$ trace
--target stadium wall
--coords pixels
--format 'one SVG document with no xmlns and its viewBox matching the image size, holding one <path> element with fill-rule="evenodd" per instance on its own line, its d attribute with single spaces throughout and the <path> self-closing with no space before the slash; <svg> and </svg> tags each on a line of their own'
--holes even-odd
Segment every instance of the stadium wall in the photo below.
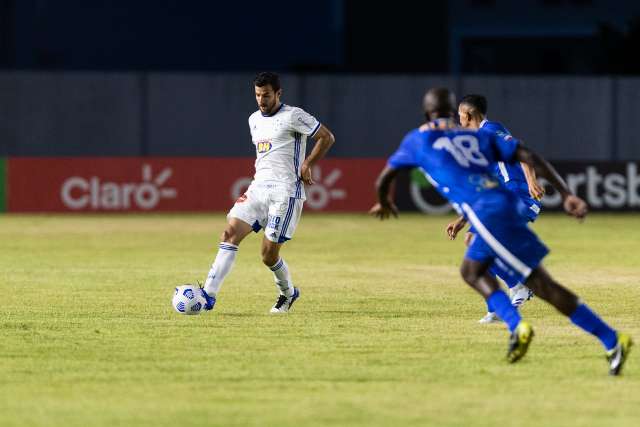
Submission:
<svg viewBox="0 0 640 427">
<path fill-rule="evenodd" d="M 250 74 L 166 74 L 156 73 L 10 72 L 0 74 L 0 156 L 186 156 L 241 157 L 254 155 L 248 133 L 247 118 L 255 109 Z M 640 145 L 636 139 L 640 132 L 640 122 L 637 118 L 636 100 L 640 94 L 640 79 L 616 77 L 533 77 L 405 75 L 283 75 L 284 102 L 303 106 L 333 130 L 338 141 L 331 153 L 331 157 L 344 158 L 356 157 L 373 158 L 386 157 L 396 146 L 406 132 L 422 122 L 420 107 L 423 91 L 430 86 L 449 86 L 459 94 L 474 92 L 487 94 L 490 104 L 489 118 L 503 122 L 517 136 L 549 158 L 559 160 L 619 161 L 640 159 Z"/>
<path fill-rule="evenodd" d="M 203 211 L 227 209 L 251 175 L 254 152 L 247 126 L 247 118 L 255 109 L 250 74 L 60 73 L 13 72 L 0 74 L 0 156 L 8 158 L 0 164 L 0 208 L 15 212 L 116 211 Z M 637 118 L 636 100 L 640 95 L 640 79 L 615 77 L 589 78 L 542 77 L 363 75 L 289 75 L 283 75 L 284 101 L 307 109 L 333 130 L 338 141 L 317 171 L 320 184 L 311 188 L 307 210 L 365 211 L 374 200 L 373 181 L 388 155 L 394 150 L 405 133 L 423 121 L 419 107 L 424 89 L 434 86 L 449 86 L 459 93 L 486 93 L 490 103 L 489 117 L 504 122 L 514 134 L 555 162 L 578 191 L 587 198 L 594 209 L 638 210 L 638 172 L 640 122 Z M 417 174 L 406 176 L 397 197 L 402 208 L 432 211 L 448 210 Z M 548 208 L 559 208 L 552 194 L 546 202 Z"/>
</svg>

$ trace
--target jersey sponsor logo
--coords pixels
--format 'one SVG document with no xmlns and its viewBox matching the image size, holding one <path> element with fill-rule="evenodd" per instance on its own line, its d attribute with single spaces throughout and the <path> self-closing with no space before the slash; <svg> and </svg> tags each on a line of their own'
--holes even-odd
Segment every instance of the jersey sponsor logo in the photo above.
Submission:
<svg viewBox="0 0 640 427">
<path fill-rule="evenodd" d="M 468 180 L 472 185 L 476 186 L 476 191 L 479 191 L 491 189 L 498 187 L 499 185 L 498 181 L 490 176 L 483 174 L 473 174 L 468 176 Z"/>
<path fill-rule="evenodd" d="M 264 153 L 269 151 L 272 147 L 272 146 L 271 142 L 267 140 L 268 141 L 258 141 L 256 144 L 258 154 L 259 153 Z"/>
</svg>

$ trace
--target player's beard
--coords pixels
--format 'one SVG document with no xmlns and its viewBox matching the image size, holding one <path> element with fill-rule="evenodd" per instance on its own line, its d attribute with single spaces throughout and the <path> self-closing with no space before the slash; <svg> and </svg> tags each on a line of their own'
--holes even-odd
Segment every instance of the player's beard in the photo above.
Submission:
<svg viewBox="0 0 640 427">
<path fill-rule="evenodd" d="M 274 100 L 274 102 L 269 105 L 265 106 L 260 105 L 260 110 L 261 108 L 262 113 L 267 114 L 272 114 L 278 104 L 278 100 Z"/>
</svg>

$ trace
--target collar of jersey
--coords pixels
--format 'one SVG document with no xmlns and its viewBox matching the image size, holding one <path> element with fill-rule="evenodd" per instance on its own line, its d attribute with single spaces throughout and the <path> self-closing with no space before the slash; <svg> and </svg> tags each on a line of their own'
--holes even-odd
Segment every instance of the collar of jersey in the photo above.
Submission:
<svg viewBox="0 0 640 427">
<path fill-rule="evenodd" d="M 265 114 L 261 112 L 261 115 L 264 117 L 269 117 L 273 116 L 279 112 L 283 107 L 286 104 L 282 103 L 281 103 L 278 109 L 272 113 L 270 114 Z"/>
<path fill-rule="evenodd" d="M 486 118 L 482 120 L 479 125 L 479 128 L 482 128 L 486 123 L 487 125 L 488 121 Z"/>
<path fill-rule="evenodd" d="M 430 129 L 447 129 L 456 127 L 456 123 L 452 119 L 448 118 L 439 118 L 429 122 L 428 125 Z"/>
</svg>

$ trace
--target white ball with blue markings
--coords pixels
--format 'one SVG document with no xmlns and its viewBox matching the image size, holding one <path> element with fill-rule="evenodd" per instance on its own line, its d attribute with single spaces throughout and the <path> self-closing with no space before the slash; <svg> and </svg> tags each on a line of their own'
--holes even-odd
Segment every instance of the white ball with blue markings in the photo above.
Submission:
<svg viewBox="0 0 640 427">
<path fill-rule="evenodd" d="M 206 301 L 202 295 L 200 288 L 190 284 L 189 284 L 176 287 L 172 302 L 173 307 L 178 313 L 188 315 L 195 315 L 201 312 Z"/>
</svg>

